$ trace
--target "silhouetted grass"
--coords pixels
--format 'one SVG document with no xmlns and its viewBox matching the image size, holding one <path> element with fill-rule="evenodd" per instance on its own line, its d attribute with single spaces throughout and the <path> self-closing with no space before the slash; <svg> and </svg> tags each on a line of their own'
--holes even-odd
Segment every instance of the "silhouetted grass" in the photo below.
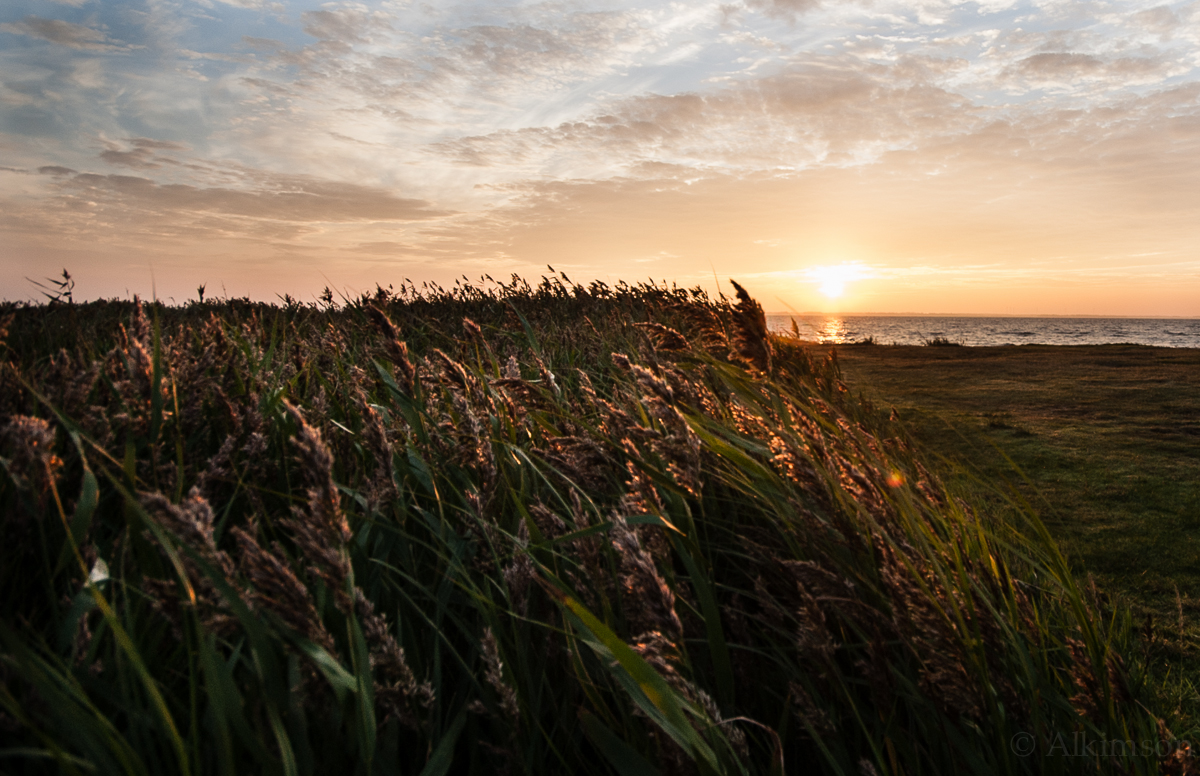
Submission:
<svg viewBox="0 0 1200 776">
<path fill-rule="evenodd" d="M 892 422 L 849 394 L 835 360 L 814 356 L 793 340 L 767 338 L 760 306 L 740 289 L 737 305 L 678 287 L 575 285 L 561 275 L 540 282 L 379 291 L 344 304 L 205 302 L 177 308 L 116 302 L 7 307 L 0 382 L 5 543 L 0 548 L 1 767 L 27 772 L 180 773 L 939 773 L 1144 772 L 1191 767 L 1145 700 L 1131 621 L 1078 587 L 1042 525 L 1026 514 L 1002 524 L 947 494 Z M 1138 742 L 1134 750 L 1055 758 L 1055 736 Z M 1012 745 L 1024 733 L 1040 747 L 1029 757 Z"/>
<path fill-rule="evenodd" d="M 935 336 L 931 338 L 922 338 L 922 343 L 924 346 L 937 347 L 960 347 L 964 344 L 959 341 L 955 341 L 943 336 Z"/>
</svg>

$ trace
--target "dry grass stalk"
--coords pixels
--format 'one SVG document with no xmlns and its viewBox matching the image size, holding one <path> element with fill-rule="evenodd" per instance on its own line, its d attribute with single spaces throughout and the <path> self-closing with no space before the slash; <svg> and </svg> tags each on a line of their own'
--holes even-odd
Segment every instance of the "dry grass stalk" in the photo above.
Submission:
<svg viewBox="0 0 1200 776">
<path fill-rule="evenodd" d="M 331 653 L 335 650 L 332 638 L 320 620 L 308 589 L 292 570 L 280 545 L 276 542 L 272 552 L 260 546 L 251 531 L 236 526 L 231 532 L 238 543 L 242 569 L 251 584 L 248 597 L 255 606 L 274 613 L 291 629 L 302 634 Z"/>
<path fill-rule="evenodd" d="M 634 324 L 647 333 L 657 349 L 667 351 L 678 351 L 689 350 L 691 346 L 686 337 L 677 330 L 656 322 L 647 322 Z"/>
<path fill-rule="evenodd" d="M 1126 680 L 1128 672 L 1120 656 L 1110 651 L 1105 659 L 1104 667 L 1111 697 L 1107 697 L 1104 687 L 1085 643 L 1078 639 L 1070 638 L 1065 641 L 1072 658 L 1070 674 L 1077 693 L 1069 700 L 1079 713 L 1100 724 L 1104 718 L 1104 710 L 1110 702 L 1117 705 L 1132 703 L 1132 696 Z"/>
<path fill-rule="evenodd" d="M 733 342 L 736 354 L 748 364 L 762 373 L 770 373 L 772 369 L 772 347 L 766 322 L 765 314 L 760 304 L 749 295 L 741 285 L 730 280 L 736 291 L 739 302 L 734 309 L 734 328 L 735 332 Z"/>
<path fill-rule="evenodd" d="M 394 366 L 399 370 L 399 382 L 400 386 L 411 393 L 417 386 L 417 371 L 410 359 L 408 346 L 401 338 L 398 330 L 384 311 L 375 305 L 368 305 L 365 309 L 368 316 L 382 334 L 384 338 L 384 345 Z"/>
<path fill-rule="evenodd" d="M 660 438 L 651 438 L 651 448 L 666 464 L 667 471 L 671 474 L 675 482 L 694 496 L 699 496 L 703 484 L 701 474 L 701 441 L 680 411 L 668 400 L 662 398 L 660 394 L 644 397 L 644 401 L 652 416 L 657 419 L 666 433 Z M 672 391 L 661 380 L 657 384 L 667 391 Z"/>
<path fill-rule="evenodd" d="M 370 645 L 369 659 L 373 670 L 374 692 L 376 705 L 382 713 L 378 722 L 381 727 L 393 716 L 412 729 L 419 729 L 418 720 L 414 712 L 414 705 L 427 709 L 433 706 L 436 699 L 432 684 L 418 681 L 408 663 L 404 650 L 400 647 L 391 633 L 385 617 L 375 612 L 373 604 L 356 587 L 355 594 L 355 609 L 361 620 L 364 635 Z"/>
<path fill-rule="evenodd" d="M 802 725 L 818 737 L 835 734 L 837 730 L 837 726 L 826 711 L 816 704 L 809 693 L 800 683 L 792 681 L 789 685 L 789 696 L 791 700 L 793 712 Z"/>
<path fill-rule="evenodd" d="M 658 631 L 650 631 L 637 635 L 629 646 L 649 664 L 671 685 L 685 695 L 690 695 L 693 688 L 679 672 L 678 667 L 681 661 L 678 646 Z"/>
<path fill-rule="evenodd" d="M 535 449 L 539 455 L 578 487 L 582 487 L 587 492 L 595 492 L 607 486 L 610 478 L 610 472 L 614 467 L 610 455 L 591 436 L 554 436 L 546 439 L 543 445 Z"/>
<path fill-rule="evenodd" d="M 360 619 L 369 648 L 371 663 L 375 671 L 377 702 L 383 712 L 383 721 L 393 715 L 409 726 L 417 725 L 411 709 L 412 701 L 428 707 L 433 701 L 432 685 L 418 682 L 382 616 L 375 613 L 374 607 L 357 586 L 348 593 L 352 572 L 346 547 L 352 535 L 333 478 L 333 456 L 317 430 L 309 425 L 295 407 L 285 403 L 286 408 L 299 428 L 294 440 L 302 470 L 309 484 L 307 509 L 293 508 L 293 518 L 279 523 L 291 531 L 296 545 L 310 565 L 310 571 L 329 585 L 337 607 L 347 615 L 356 614 Z"/>
<path fill-rule="evenodd" d="M 524 519 L 519 519 L 517 534 L 513 541 L 511 563 L 503 569 L 503 577 L 508 588 L 510 600 L 518 611 L 523 615 L 527 614 L 528 600 L 528 592 L 532 582 L 536 579 L 536 572 L 532 561 L 526 551 L 530 539 L 528 527 Z"/>
<path fill-rule="evenodd" d="M 32 487 L 43 494 L 64 464 L 54 451 L 56 433 L 48 420 L 22 415 L 18 415 L 11 418 L 0 433 L 0 448 L 7 453 L 6 469 L 19 488 Z"/>
<path fill-rule="evenodd" d="M 10 313 L 2 319 L 0 319 L 0 347 L 7 348 L 8 342 L 8 335 L 16 316 L 16 313 Z"/>
<path fill-rule="evenodd" d="M 520 710 L 516 692 L 504 677 L 504 665 L 500 655 L 499 648 L 491 627 L 484 627 L 483 635 L 480 642 L 482 655 L 485 666 L 485 678 L 497 693 L 501 709 L 512 725 L 517 726 L 520 721 Z"/>
<path fill-rule="evenodd" d="M 623 514 L 630 516 L 663 514 L 664 506 L 661 498 L 651 479 L 643 473 L 636 460 L 642 456 L 631 439 L 626 438 L 621 442 L 627 456 L 626 469 L 628 475 L 625 492 L 621 499 L 620 509 Z"/>
<path fill-rule="evenodd" d="M 597 535 L 593 534 L 571 540 L 571 549 L 579 565 L 580 574 L 569 568 L 567 574 L 577 591 L 592 610 L 596 610 L 601 603 L 597 596 L 602 597 L 606 603 L 615 596 L 615 587 L 604 560 L 602 539 Z M 572 490 L 574 529 L 579 530 L 588 528 L 591 523 L 588 513 L 583 507 L 576 492 Z"/>
<path fill-rule="evenodd" d="M 177 537 L 220 575 L 226 584 L 235 587 L 235 565 L 226 552 L 217 549 L 212 528 L 214 517 L 210 504 L 200 495 L 198 488 L 193 488 L 183 502 L 176 506 L 160 493 L 139 493 L 141 503 L 151 517 Z M 195 608 L 206 628 L 226 637 L 236 629 L 236 618 L 210 578 L 196 564 L 189 556 L 183 555 L 182 562 L 194 598 L 180 596 L 174 582 L 146 578 L 144 586 L 154 599 L 155 607 L 171 621 L 177 638 L 182 638 L 182 607 Z"/>
<path fill-rule="evenodd" d="M 375 463 L 374 471 L 365 484 L 370 511 L 377 509 L 379 505 L 392 499 L 396 493 L 395 485 L 392 479 L 392 459 L 394 452 L 393 445 L 381 414 L 364 396 L 359 405 L 364 418 L 363 433 L 364 446 Z"/>
<path fill-rule="evenodd" d="M 1159 719 L 1157 723 L 1159 762 L 1160 773 L 1164 776 L 1194 776 L 1200 773 L 1200 764 L 1198 766 L 1194 748 L 1188 741 L 1180 741 L 1167 726 L 1165 720 Z"/>
<path fill-rule="evenodd" d="M 912 653 L 921 663 L 920 684 L 923 691 L 949 712 L 981 720 L 983 712 L 980 690 L 968 667 L 962 636 L 946 614 L 929 599 L 931 594 L 938 597 L 941 609 L 949 609 L 951 594 L 942 588 L 936 577 L 924 580 L 931 590 L 924 591 L 912 578 L 912 573 L 895 551 L 882 540 L 877 540 L 876 545 L 880 561 L 880 576 L 890 594 L 893 611 L 893 627 L 906 641 Z"/>
<path fill-rule="evenodd" d="M 548 367 L 540 356 L 535 354 L 534 358 L 539 370 L 539 373 L 542 385 L 557 399 L 562 399 L 562 392 L 557 382 L 556 376 Z"/>
<path fill-rule="evenodd" d="M 465 394 L 473 387 L 474 379 L 470 377 L 463 366 L 440 349 L 434 348 L 432 354 L 441 366 L 439 377 L 439 382 Z"/>
<path fill-rule="evenodd" d="M 485 347 L 490 347 L 487 342 L 479 325 L 469 318 L 465 317 L 462 320 L 463 327 L 469 338 L 475 342 Z"/>
<path fill-rule="evenodd" d="M 568 531 L 567 523 L 556 513 L 540 502 L 529 505 L 529 510 L 532 517 L 539 530 L 546 539 L 552 540 L 562 535 Z"/>
<path fill-rule="evenodd" d="M 286 409 L 298 426 L 298 432 L 293 441 L 297 449 L 300 468 L 310 486 L 307 491 L 308 500 L 305 509 L 292 507 L 293 518 L 280 521 L 292 534 L 298 548 L 310 565 L 310 571 L 329 585 L 342 611 L 348 613 L 353 606 L 345 587 L 352 571 L 344 548 L 351 538 L 349 525 L 340 505 L 340 495 L 332 478 L 333 456 L 321 438 L 320 432 L 310 426 L 295 407 L 285 402 Z"/>
<path fill-rule="evenodd" d="M 448 431 L 457 441 L 454 457 L 475 470 L 476 480 L 480 488 L 485 492 L 489 491 L 495 482 L 497 471 L 494 453 L 490 439 L 484 430 L 490 428 L 482 422 L 465 394 L 452 390 L 452 403 L 459 416 L 459 422 L 453 424 Z"/>
<path fill-rule="evenodd" d="M 623 516 L 614 512 L 612 516 L 611 543 L 617 554 L 622 575 L 623 591 L 623 609 L 632 633 L 649 633 L 657 631 L 675 643 L 682 637 L 683 628 L 675 609 L 675 596 L 656 568 L 653 558 L 642 547 L 636 534 L 630 530 Z"/>
<path fill-rule="evenodd" d="M 49 368 L 44 378 L 53 388 L 50 397 L 56 407 L 78 407 L 87 406 L 91 395 L 99 377 L 101 364 L 97 361 L 88 362 L 85 358 L 74 359 L 64 348 L 50 360 Z"/>
</svg>

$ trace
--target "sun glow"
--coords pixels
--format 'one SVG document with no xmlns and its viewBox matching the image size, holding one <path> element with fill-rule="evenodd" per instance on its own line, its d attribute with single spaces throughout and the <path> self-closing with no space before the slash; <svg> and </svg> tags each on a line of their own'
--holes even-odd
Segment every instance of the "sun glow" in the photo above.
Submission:
<svg viewBox="0 0 1200 776">
<path fill-rule="evenodd" d="M 865 266 L 857 264 L 842 264 L 811 267 L 806 271 L 806 275 L 814 282 L 819 284 L 819 291 L 829 299 L 835 299 L 841 297 L 845 292 L 848 283 L 868 277 Z"/>
<path fill-rule="evenodd" d="M 837 280 L 827 280 L 821 285 L 820 290 L 825 296 L 832 298 L 840 297 L 845 292 L 845 283 Z"/>
</svg>

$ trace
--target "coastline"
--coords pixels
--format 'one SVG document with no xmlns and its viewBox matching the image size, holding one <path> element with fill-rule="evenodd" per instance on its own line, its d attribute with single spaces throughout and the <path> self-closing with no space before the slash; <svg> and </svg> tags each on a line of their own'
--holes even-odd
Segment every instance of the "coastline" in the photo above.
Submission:
<svg viewBox="0 0 1200 776">
<path fill-rule="evenodd" d="M 1083 345 L 1138 344 L 1171 347 L 1200 347 L 1200 320 L 1176 318 L 1089 318 L 1059 317 L 907 316 L 824 315 L 820 316 L 767 316 L 768 327 L 775 332 L 830 344 L 888 344 L 895 345 L 954 344 L 988 346 L 1037 344 L 1052 345 Z"/>
</svg>

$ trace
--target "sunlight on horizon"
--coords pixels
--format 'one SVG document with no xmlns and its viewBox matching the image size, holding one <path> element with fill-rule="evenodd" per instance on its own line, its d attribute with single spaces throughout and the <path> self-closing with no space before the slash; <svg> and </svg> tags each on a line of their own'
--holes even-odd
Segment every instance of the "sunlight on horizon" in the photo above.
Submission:
<svg viewBox="0 0 1200 776">
<path fill-rule="evenodd" d="M 829 299 L 837 299 L 845 295 L 847 284 L 852 282 L 870 277 L 869 269 L 858 263 L 851 264 L 826 265 L 811 267 L 805 273 L 810 280 L 819 284 L 819 292 Z"/>
</svg>

